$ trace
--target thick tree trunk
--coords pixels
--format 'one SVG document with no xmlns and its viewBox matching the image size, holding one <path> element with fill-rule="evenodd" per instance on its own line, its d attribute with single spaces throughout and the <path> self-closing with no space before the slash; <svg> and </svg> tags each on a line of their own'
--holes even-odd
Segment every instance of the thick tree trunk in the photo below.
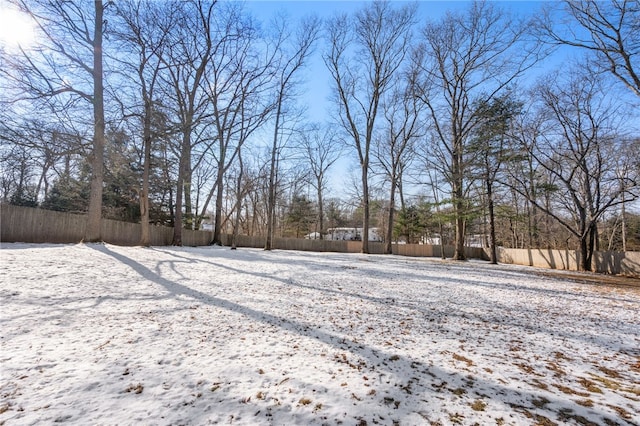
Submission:
<svg viewBox="0 0 640 426">
<path fill-rule="evenodd" d="M 267 215 L 267 232 L 264 250 L 272 250 L 274 228 L 275 214 L 276 190 L 277 179 L 276 179 L 278 155 L 277 151 L 278 147 L 278 136 L 280 129 L 280 122 L 282 113 L 283 93 L 284 88 L 282 86 L 278 100 L 275 118 L 274 131 L 272 143 L 272 148 L 270 162 L 270 170 L 268 186 Z"/>
<path fill-rule="evenodd" d="M 174 229 L 172 245 L 177 246 L 182 246 L 182 223 L 183 219 L 182 210 L 183 177 L 182 169 L 183 168 L 179 167 L 178 179 L 176 191 L 176 202 L 174 207 L 175 211 L 174 220 Z"/>
<path fill-rule="evenodd" d="M 242 200 L 244 193 L 242 186 L 243 174 L 243 163 L 242 159 L 241 152 L 238 153 L 239 167 L 239 172 L 237 180 L 236 193 L 236 203 L 235 207 L 236 215 L 234 222 L 231 246 L 232 251 L 237 249 L 237 240 L 239 232 L 240 225 L 240 221 L 242 206 Z"/>
<path fill-rule="evenodd" d="M 187 130 L 183 136 L 179 165 L 179 169 L 176 192 L 175 217 L 174 224 L 174 232 L 172 245 L 177 246 L 182 246 L 183 213 L 183 193 L 187 187 L 186 182 L 187 170 L 190 166 L 187 162 L 188 157 L 186 151 L 190 150 L 190 130 Z M 190 129 L 190 123 L 187 127 Z"/>
<path fill-rule="evenodd" d="M 586 271 L 590 270 L 590 263 L 589 261 L 590 257 L 588 253 L 588 243 L 585 235 L 580 241 L 580 263 L 577 268 L 582 271 Z"/>
<path fill-rule="evenodd" d="M 585 270 L 589 271 L 593 271 L 593 257 L 597 249 L 598 239 L 597 224 L 594 222 L 589 225 L 587 252 L 587 255 L 585 264 L 586 266 Z"/>
<path fill-rule="evenodd" d="M 218 169 L 216 180 L 216 187 L 217 187 L 215 208 L 214 231 L 213 239 L 211 245 L 222 245 L 221 236 L 222 217 L 223 203 L 223 193 L 222 191 L 224 172 L 221 166 Z"/>
<path fill-rule="evenodd" d="M 362 174 L 363 196 L 363 220 L 362 243 L 362 250 L 361 252 L 365 254 L 369 253 L 369 241 L 368 241 L 370 217 L 369 216 L 369 201 L 368 178 L 368 162 L 365 162 L 362 166 Z"/>
<path fill-rule="evenodd" d="M 466 260 L 464 249 L 466 217 L 465 204 L 463 198 L 463 143 L 455 131 L 457 123 L 456 116 L 452 120 L 453 131 L 452 138 L 454 142 L 454 148 L 452 154 L 452 181 L 453 199 L 455 218 L 455 247 L 453 260 Z"/>
<path fill-rule="evenodd" d="M 466 220 L 465 215 L 465 209 L 462 190 L 462 183 L 460 178 L 460 182 L 454 181 L 454 200 L 455 222 L 455 243 L 453 260 L 466 260 L 464 249 Z"/>
<path fill-rule="evenodd" d="M 94 1 L 95 9 L 94 38 L 93 45 L 93 103 L 94 125 L 93 147 L 91 158 L 92 174 L 91 178 L 87 225 L 85 231 L 84 242 L 96 242 L 101 241 L 102 203 L 103 185 L 103 174 L 105 135 L 104 100 L 102 53 L 103 25 L 103 5 L 101 0 Z"/>
<path fill-rule="evenodd" d="M 184 219 L 184 228 L 189 230 L 193 229 L 193 225 L 194 221 L 191 198 L 192 175 L 191 164 L 191 149 L 190 147 L 191 141 L 189 136 L 189 142 L 184 148 L 183 154 L 185 158 L 184 163 L 185 167 L 184 172 L 184 204 L 185 210 Z"/>
<path fill-rule="evenodd" d="M 392 177 L 391 182 L 390 194 L 389 201 L 389 206 L 388 223 L 386 235 L 385 248 L 385 254 L 392 254 L 392 247 L 393 227 L 395 207 L 395 191 L 396 193 L 395 177 Z"/>
</svg>

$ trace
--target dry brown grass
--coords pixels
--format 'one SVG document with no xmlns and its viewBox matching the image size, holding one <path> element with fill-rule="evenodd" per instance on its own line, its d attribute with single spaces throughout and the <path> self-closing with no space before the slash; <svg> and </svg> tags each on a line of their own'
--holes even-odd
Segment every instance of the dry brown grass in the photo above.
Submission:
<svg viewBox="0 0 640 426">
<path fill-rule="evenodd" d="M 455 360 L 463 362 L 465 362 L 469 368 L 470 367 L 474 365 L 474 364 L 472 360 L 465 357 L 456 353 L 455 352 L 452 356 Z"/>
</svg>

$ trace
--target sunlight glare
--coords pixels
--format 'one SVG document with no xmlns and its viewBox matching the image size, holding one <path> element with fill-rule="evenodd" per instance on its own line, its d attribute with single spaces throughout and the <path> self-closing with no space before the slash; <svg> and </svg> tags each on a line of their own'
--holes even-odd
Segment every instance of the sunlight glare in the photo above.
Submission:
<svg viewBox="0 0 640 426">
<path fill-rule="evenodd" d="M 0 45 L 9 48 L 19 48 L 17 47 L 28 48 L 35 40 L 35 33 L 33 23 L 28 16 L 14 9 L 4 6 L 0 6 Z"/>
</svg>

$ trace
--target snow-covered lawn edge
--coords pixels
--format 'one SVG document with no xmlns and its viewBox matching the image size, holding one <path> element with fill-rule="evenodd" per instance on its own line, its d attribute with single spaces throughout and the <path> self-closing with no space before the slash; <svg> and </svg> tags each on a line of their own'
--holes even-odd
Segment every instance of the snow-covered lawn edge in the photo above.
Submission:
<svg viewBox="0 0 640 426">
<path fill-rule="evenodd" d="M 0 250 L 0 425 L 64 422 L 80 424 L 408 424 L 639 424 L 640 415 L 640 291 L 621 288 L 609 289 L 531 273 L 531 269 L 478 262 L 458 263 L 390 256 L 227 249 L 214 247 L 148 249 L 107 245 L 50 245 L 4 244 Z"/>
</svg>

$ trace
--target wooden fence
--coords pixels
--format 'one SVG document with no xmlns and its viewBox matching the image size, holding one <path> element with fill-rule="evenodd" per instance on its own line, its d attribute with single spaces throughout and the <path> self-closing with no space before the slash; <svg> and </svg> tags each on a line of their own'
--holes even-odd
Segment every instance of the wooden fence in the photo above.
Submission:
<svg viewBox="0 0 640 426">
<path fill-rule="evenodd" d="M 82 241 L 86 225 L 87 215 L 58 212 L 34 208 L 0 204 L 0 242 L 52 243 L 77 243 Z M 361 251 L 362 243 L 358 241 L 339 241 L 284 238 L 273 238 L 273 249 L 305 251 L 357 253 Z M 141 228 L 139 224 L 102 219 L 102 240 L 108 243 L 127 246 L 134 246 L 139 244 Z M 392 254 L 420 257 L 441 257 L 441 246 L 406 244 L 392 244 Z M 203 246 L 211 243 L 213 236 L 211 231 L 201 231 L 183 230 L 183 245 L 188 246 Z M 161 226 L 151 226 L 151 245 L 156 246 L 171 245 L 174 228 Z M 239 235 L 235 245 L 239 247 L 263 248 L 265 243 L 265 236 L 253 236 Z M 466 255 L 470 258 L 487 258 L 482 248 L 466 247 Z M 386 246 L 382 243 L 370 242 L 369 247 L 370 254 L 384 254 Z M 227 246 L 231 246 L 231 236 L 223 234 L 222 243 Z M 455 248 L 451 246 L 445 246 L 445 256 L 451 257 Z"/>
<path fill-rule="evenodd" d="M 87 221 L 86 215 L 57 212 L 40 209 L 0 204 L 0 242 L 51 243 L 77 243 L 82 241 Z M 570 250 L 516 249 L 498 248 L 498 259 L 500 263 L 525 265 L 555 269 L 576 270 L 578 252 Z M 306 251 L 356 253 L 361 251 L 362 243 L 357 241 L 338 241 L 283 238 L 273 238 L 273 249 Z M 598 272 L 640 277 L 640 252 L 597 252 L 594 256 L 594 269 Z M 102 238 L 105 242 L 118 245 L 134 246 L 139 244 L 142 227 L 138 224 L 102 219 Z M 409 244 L 392 244 L 392 253 L 396 255 L 422 257 L 441 257 L 441 246 Z M 183 230 L 183 245 L 188 246 L 206 246 L 212 241 L 213 233 L 208 231 Z M 173 237 L 173 228 L 161 226 L 151 226 L 151 245 L 156 246 L 170 245 Z M 263 248 L 265 241 L 264 237 L 239 235 L 235 244 L 239 247 Z M 488 253 L 483 248 L 465 247 L 465 253 L 468 258 L 489 260 Z M 371 242 L 369 246 L 370 254 L 384 254 L 384 244 Z M 452 257 L 454 250 L 453 246 L 445 246 L 445 257 Z M 222 239 L 224 245 L 231 246 L 231 237 L 223 234 Z"/>
<path fill-rule="evenodd" d="M 326 240 L 283 238 L 274 238 L 272 245 L 274 249 L 304 251 L 327 252 L 357 253 L 361 252 L 362 243 L 358 241 Z M 423 257 L 441 257 L 441 246 L 410 244 L 392 244 L 392 254 L 404 256 Z M 262 248 L 265 244 L 265 237 L 261 236 L 251 236 L 239 235 L 236 244 L 239 247 L 247 247 Z M 468 258 L 489 259 L 482 248 L 466 247 L 464 252 Z M 385 243 L 369 242 L 369 254 L 385 254 Z M 445 246 L 445 257 L 452 257 L 454 252 L 454 246 Z M 223 245 L 231 245 L 231 238 L 228 234 L 223 237 Z"/>
<path fill-rule="evenodd" d="M 50 243 L 77 243 L 82 241 L 85 233 L 87 216 L 83 214 L 75 214 L 4 204 L 0 204 L 0 242 Z M 141 235 L 141 224 L 102 219 L 101 235 L 104 242 L 119 245 L 134 246 L 139 244 Z M 208 245 L 212 239 L 212 232 L 202 231 L 183 230 L 183 245 L 190 246 Z M 151 246 L 171 245 L 173 236 L 173 228 L 162 226 L 151 226 Z"/>
<path fill-rule="evenodd" d="M 573 250 L 529 249 L 515 249 L 498 247 L 498 260 L 500 263 L 524 265 L 544 268 L 576 271 L 578 268 L 578 260 L 581 252 Z M 593 260 L 593 270 L 597 272 L 615 275 L 623 275 L 640 278 L 640 252 L 621 252 L 605 251 L 594 253 Z"/>
</svg>

